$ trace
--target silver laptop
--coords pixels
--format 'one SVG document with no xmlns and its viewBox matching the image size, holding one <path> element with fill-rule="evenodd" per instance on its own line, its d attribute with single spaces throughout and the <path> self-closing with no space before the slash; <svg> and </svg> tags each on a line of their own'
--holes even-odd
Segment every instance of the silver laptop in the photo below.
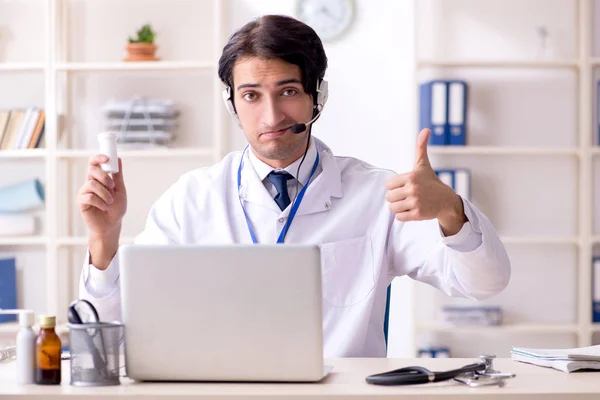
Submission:
<svg viewBox="0 0 600 400">
<path fill-rule="evenodd" d="M 128 376 L 136 380 L 183 381 L 253 381 L 312 382 L 321 380 L 331 369 L 323 365 L 322 305 L 320 251 L 317 245 L 233 245 L 215 246 L 193 245 L 123 245 L 119 251 L 122 318 L 124 325 L 126 370 Z"/>
</svg>

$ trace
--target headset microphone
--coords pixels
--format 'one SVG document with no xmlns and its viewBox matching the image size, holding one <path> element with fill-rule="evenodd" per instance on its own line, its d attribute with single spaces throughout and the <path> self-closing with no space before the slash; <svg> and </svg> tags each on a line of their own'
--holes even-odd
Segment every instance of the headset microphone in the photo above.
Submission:
<svg viewBox="0 0 600 400">
<path fill-rule="evenodd" d="M 310 125 L 316 121 L 319 117 L 321 113 L 320 110 L 315 116 L 315 117 L 306 123 L 297 124 L 291 125 L 290 129 L 292 133 L 297 134 L 304 132 L 307 128 Z"/>
</svg>

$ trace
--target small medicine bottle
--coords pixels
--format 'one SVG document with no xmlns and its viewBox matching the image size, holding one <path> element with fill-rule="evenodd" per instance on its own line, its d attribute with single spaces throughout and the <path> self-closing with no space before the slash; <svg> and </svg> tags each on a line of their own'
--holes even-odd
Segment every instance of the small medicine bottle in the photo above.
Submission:
<svg viewBox="0 0 600 400">
<path fill-rule="evenodd" d="M 39 321 L 40 329 L 37 337 L 36 346 L 36 383 L 42 385 L 61 384 L 61 341 L 55 331 L 56 320 L 54 316 L 40 316 Z"/>
</svg>

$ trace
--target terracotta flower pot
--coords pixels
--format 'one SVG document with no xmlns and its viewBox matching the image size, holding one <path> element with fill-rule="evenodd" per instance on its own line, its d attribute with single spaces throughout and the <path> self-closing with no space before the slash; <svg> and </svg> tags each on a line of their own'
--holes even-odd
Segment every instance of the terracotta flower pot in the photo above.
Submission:
<svg viewBox="0 0 600 400">
<path fill-rule="evenodd" d="M 128 56 L 123 61 L 156 61 L 160 59 L 155 56 L 157 47 L 156 45 L 148 43 L 128 43 L 126 48 L 128 52 Z"/>
</svg>

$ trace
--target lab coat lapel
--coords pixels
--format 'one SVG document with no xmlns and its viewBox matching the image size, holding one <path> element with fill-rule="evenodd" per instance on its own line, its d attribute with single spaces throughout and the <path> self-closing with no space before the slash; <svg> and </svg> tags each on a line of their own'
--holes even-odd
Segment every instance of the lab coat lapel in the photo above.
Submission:
<svg viewBox="0 0 600 400">
<path fill-rule="evenodd" d="M 321 159 L 322 171 L 309 185 L 307 189 L 303 200 L 297 212 L 297 216 L 326 211 L 330 209 L 332 198 L 341 198 L 343 194 L 341 182 L 341 172 L 334 157 L 329 149 L 320 141 L 315 138 L 317 148 Z"/>
<path fill-rule="evenodd" d="M 305 215 L 330 210 L 331 198 L 341 198 L 343 195 L 341 177 L 341 172 L 331 151 L 325 144 L 318 139 L 314 138 L 316 146 L 320 156 L 320 161 L 322 168 L 321 173 L 315 178 L 311 182 L 298 209 L 296 216 Z M 259 205 L 272 210 L 283 217 L 287 216 L 291 210 L 291 206 L 287 207 L 284 211 L 281 211 L 269 193 L 253 168 L 247 155 L 245 153 L 242 174 L 240 193 L 242 200 Z"/>
<path fill-rule="evenodd" d="M 256 204 L 258 205 L 274 211 L 279 215 L 281 211 L 257 174 L 250 161 L 246 152 L 244 155 L 244 163 L 243 163 L 241 180 L 240 195 L 243 201 Z"/>
</svg>

